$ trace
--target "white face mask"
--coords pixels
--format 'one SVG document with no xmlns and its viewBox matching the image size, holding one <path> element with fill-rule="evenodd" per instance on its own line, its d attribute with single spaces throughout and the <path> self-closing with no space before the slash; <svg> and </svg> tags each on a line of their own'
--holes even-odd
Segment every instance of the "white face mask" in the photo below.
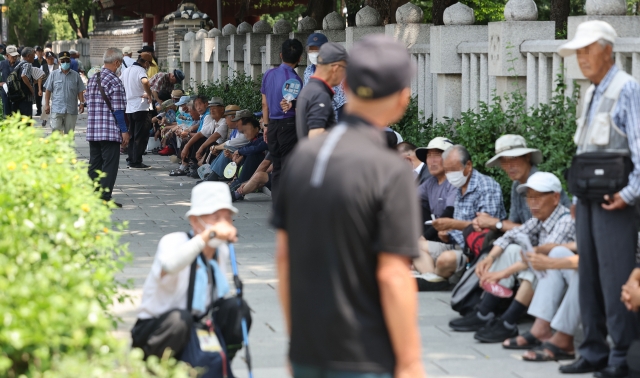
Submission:
<svg viewBox="0 0 640 378">
<path fill-rule="evenodd" d="M 465 176 L 462 171 L 454 171 L 456 172 L 452 172 L 446 173 L 446 177 L 450 184 L 457 188 L 461 188 L 466 183 L 469 176 Z"/>
<path fill-rule="evenodd" d="M 317 64 L 317 60 L 319 53 L 320 52 L 309 52 L 308 54 L 308 58 L 310 63 L 315 65 Z"/>
<path fill-rule="evenodd" d="M 216 248 L 223 244 L 222 240 L 215 238 L 211 238 L 207 243 L 208 246 L 215 249 Z M 205 222 L 200 218 L 198 218 L 198 220 L 202 226 L 206 229 L 210 228 L 212 226 Z"/>
</svg>

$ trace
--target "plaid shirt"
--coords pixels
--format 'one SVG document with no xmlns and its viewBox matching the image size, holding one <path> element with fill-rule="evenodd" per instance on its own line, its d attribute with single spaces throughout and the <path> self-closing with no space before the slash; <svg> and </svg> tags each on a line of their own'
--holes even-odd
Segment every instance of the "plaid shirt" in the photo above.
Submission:
<svg viewBox="0 0 640 378">
<path fill-rule="evenodd" d="M 458 220 L 471 221 L 476 218 L 476 212 L 484 212 L 495 218 L 502 219 L 506 219 L 506 211 L 504 206 L 501 187 L 494 179 L 482 174 L 474 169 L 466 191 L 463 196 L 461 189 L 457 189 L 457 194 L 454 205 L 454 213 L 453 218 Z M 454 230 L 448 233 L 452 240 L 461 247 L 464 247 L 464 240 L 462 231 Z"/>
<path fill-rule="evenodd" d="M 494 242 L 494 245 L 506 249 L 509 244 L 517 243 L 518 239 L 518 235 L 526 234 L 529 238 L 533 247 L 548 244 L 562 244 L 575 241 L 576 236 L 575 223 L 570 214 L 569 209 L 564 206 L 559 204 L 545 222 L 533 217 L 520 226 L 508 231 Z"/>
<path fill-rule="evenodd" d="M 97 84 L 97 79 L 98 75 L 95 75 L 89 80 L 86 91 L 85 98 L 88 105 L 88 112 L 87 141 L 111 141 L 121 143 L 122 141 L 121 131 L 116 122 L 115 117 L 109 109 L 102 97 Z M 110 70 L 103 68 L 100 72 L 101 84 L 107 97 L 110 99 L 112 107 L 114 111 L 126 109 L 126 98 L 124 86 L 119 78 Z"/>
<path fill-rule="evenodd" d="M 167 91 L 171 92 L 175 85 L 170 82 L 169 73 L 158 72 L 150 79 L 149 83 L 151 90 L 159 93 L 163 91 Z"/>
</svg>

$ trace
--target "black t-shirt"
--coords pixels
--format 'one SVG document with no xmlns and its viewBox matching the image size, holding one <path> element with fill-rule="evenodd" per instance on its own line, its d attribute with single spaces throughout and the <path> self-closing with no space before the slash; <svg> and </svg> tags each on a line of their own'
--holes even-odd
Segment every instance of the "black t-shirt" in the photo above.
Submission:
<svg viewBox="0 0 640 378">
<path fill-rule="evenodd" d="M 333 99 L 334 93 L 332 88 L 322 80 L 314 77 L 311 77 L 298 96 L 296 106 L 296 125 L 298 138 L 299 140 L 305 137 L 309 134 L 309 130 L 313 129 L 322 128 L 327 129 L 335 125 L 335 113 L 333 107 Z"/>
<path fill-rule="evenodd" d="M 378 265 L 378 253 L 385 252 L 413 258 L 418 256 L 419 220 L 419 206 L 413 173 L 403 160 L 385 145 L 384 132 L 368 125 L 361 118 L 346 116 L 344 125 L 337 125 L 327 134 L 300 142 L 290 157 L 283 171 L 273 222 L 277 228 L 287 231 L 289 243 L 291 307 L 292 330 L 290 356 L 291 362 L 331 369 L 361 372 L 394 373 L 395 358 L 382 310 L 376 273 Z"/>
</svg>

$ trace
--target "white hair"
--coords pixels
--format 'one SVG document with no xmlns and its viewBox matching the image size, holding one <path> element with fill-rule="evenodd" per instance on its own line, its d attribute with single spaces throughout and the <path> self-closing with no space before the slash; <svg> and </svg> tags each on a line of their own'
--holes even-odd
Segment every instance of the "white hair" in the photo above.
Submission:
<svg viewBox="0 0 640 378">
<path fill-rule="evenodd" d="M 611 46 L 613 47 L 613 43 L 610 41 L 604 39 L 600 39 L 597 41 L 604 49 L 604 47 Z"/>
<path fill-rule="evenodd" d="M 108 48 L 105 53 L 103 57 L 103 62 L 104 64 L 108 64 L 113 63 L 117 61 L 122 61 L 123 57 L 123 54 L 121 50 L 117 48 Z"/>
</svg>

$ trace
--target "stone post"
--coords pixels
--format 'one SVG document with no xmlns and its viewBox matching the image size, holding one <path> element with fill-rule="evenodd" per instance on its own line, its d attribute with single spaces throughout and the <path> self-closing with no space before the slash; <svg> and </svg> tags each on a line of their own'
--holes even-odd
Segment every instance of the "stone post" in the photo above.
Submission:
<svg viewBox="0 0 640 378">
<path fill-rule="evenodd" d="M 195 32 L 188 32 L 183 36 L 183 40 L 184 41 L 180 42 L 179 51 L 179 60 L 181 64 L 180 70 L 181 68 L 189 85 L 193 79 L 195 81 L 195 74 L 192 70 L 191 61 L 191 50 L 193 50 L 195 45 Z"/>
<path fill-rule="evenodd" d="M 504 14 L 505 22 L 493 22 L 488 24 L 489 32 L 489 76 L 496 76 L 496 93 L 499 97 L 518 89 L 523 96 L 526 92 L 527 82 L 527 58 L 520 53 L 520 45 L 527 40 L 555 40 L 555 23 L 551 21 L 536 21 L 538 17 L 537 7 L 533 0 L 509 0 L 505 7 Z"/>
<path fill-rule="evenodd" d="M 275 23 L 273 27 L 273 34 L 266 35 L 266 69 L 268 69 L 279 66 L 282 62 L 280 56 L 282 45 L 285 40 L 289 39 L 289 34 L 292 30 L 290 23 L 284 19 L 281 19 Z"/>
<path fill-rule="evenodd" d="M 381 18 L 379 12 L 370 6 L 366 6 L 356 13 L 356 27 L 346 27 L 346 47 L 348 51 L 351 48 L 355 42 L 370 34 L 374 34 L 379 33 L 384 34 L 385 30 L 384 26 L 381 26 Z"/>
<path fill-rule="evenodd" d="M 473 25 L 475 18 L 473 9 L 461 3 L 456 3 L 446 9 L 443 15 L 445 26 L 431 26 L 430 37 L 431 73 L 437 74 L 435 86 L 438 95 L 434 102 L 434 120 L 444 121 L 444 117 L 457 118 L 461 116 L 462 92 L 462 57 L 457 51 L 458 45 L 463 42 L 482 42 L 487 41 L 487 26 L 479 25 Z"/>
<path fill-rule="evenodd" d="M 203 45 L 202 57 L 203 67 L 203 73 L 202 80 L 208 83 L 213 83 L 214 79 L 214 70 L 216 65 L 215 46 L 215 37 L 221 36 L 221 32 L 217 28 L 213 28 L 207 32 L 207 36 L 204 40 Z"/>
<path fill-rule="evenodd" d="M 423 24 L 423 10 L 415 4 L 407 3 L 397 9 L 396 14 L 396 18 L 397 24 L 389 24 L 385 26 L 385 34 L 405 44 L 409 48 L 416 44 L 430 44 L 430 32 L 431 24 Z"/>
<path fill-rule="evenodd" d="M 228 76 L 228 53 L 227 48 L 230 42 L 230 37 L 227 35 L 225 35 L 220 32 L 220 35 L 215 37 L 215 51 L 214 74 L 214 81 L 224 81 Z"/>
<path fill-rule="evenodd" d="M 247 23 L 242 24 L 244 32 L 242 35 L 239 35 L 238 30 L 234 25 L 230 24 L 225 25 L 222 30 L 223 36 L 228 35 L 230 39 L 229 38 L 228 72 L 228 76 L 233 76 L 237 73 L 242 73 L 244 70 L 243 66 L 244 54 L 243 47 L 246 37 L 245 35 L 247 26 L 251 30 L 251 26 Z"/>
<path fill-rule="evenodd" d="M 191 76 L 188 85 L 193 85 L 198 84 L 207 79 L 207 75 L 205 71 L 203 76 L 203 67 L 207 67 L 203 62 L 203 57 L 204 43 L 205 39 L 208 35 L 206 30 L 200 28 L 195 34 L 195 39 L 192 41 L 193 43 L 189 53 L 190 57 L 190 72 Z"/>
<path fill-rule="evenodd" d="M 310 34 L 314 33 L 317 26 L 316 20 L 308 16 L 306 16 L 298 22 L 298 32 L 292 32 L 289 34 L 289 38 L 298 40 L 302 43 L 303 47 L 306 47 L 307 40 Z M 296 70 L 299 76 L 302 77 L 307 65 L 307 56 L 306 52 L 303 52 L 300 62 Z"/>
<path fill-rule="evenodd" d="M 346 42 L 346 31 L 345 33 L 346 24 L 345 20 L 338 13 L 334 11 L 326 16 L 323 20 L 322 30 L 317 30 L 314 32 L 325 34 L 330 42 Z"/>
<path fill-rule="evenodd" d="M 271 27 L 265 20 L 261 20 L 253 24 L 252 33 L 246 34 L 246 46 L 244 64 L 245 62 L 245 72 L 251 76 L 254 79 L 258 78 L 262 72 L 262 58 L 260 48 L 266 46 L 266 36 L 273 31 Z"/>
</svg>

